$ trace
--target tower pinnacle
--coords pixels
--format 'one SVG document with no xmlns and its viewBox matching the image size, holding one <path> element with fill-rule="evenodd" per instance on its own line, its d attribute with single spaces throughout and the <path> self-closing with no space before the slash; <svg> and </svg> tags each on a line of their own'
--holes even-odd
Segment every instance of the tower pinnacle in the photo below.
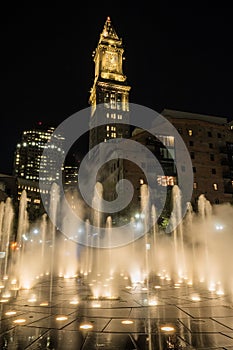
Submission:
<svg viewBox="0 0 233 350">
<path fill-rule="evenodd" d="M 113 26 L 112 25 L 110 17 L 108 16 L 105 23 L 101 36 L 102 39 L 102 37 L 112 39 L 119 40 L 119 38 Z"/>
</svg>

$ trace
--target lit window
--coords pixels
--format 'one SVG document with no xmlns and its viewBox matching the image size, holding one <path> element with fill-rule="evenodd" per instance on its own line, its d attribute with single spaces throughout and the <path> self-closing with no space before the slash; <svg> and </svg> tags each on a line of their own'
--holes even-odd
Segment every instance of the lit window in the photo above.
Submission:
<svg viewBox="0 0 233 350">
<path fill-rule="evenodd" d="M 193 133 L 192 129 L 189 129 L 188 131 L 188 135 L 191 136 L 193 135 Z"/>
<path fill-rule="evenodd" d="M 168 186 L 174 186 L 175 183 L 174 178 L 175 177 L 169 176 L 157 176 L 157 180 L 158 184 L 165 187 Z"/>
<path fill-rule="evenodd" d="M 140 179 L 140 183 L 141 185 L 144 184 L 144 180 L 142 179 Z"/>
<path fill-rule="evenodd" d="M 159 135 L 157 136 L 164 146 L 173 147 L 174 145 L 174 137 L 172 136 Z"/>
<path fill-rule="evenodd" d="M 195 181 L 193 184 L 193 188 L 196 189 L 197 189 L 197 183 Z"/>
<path fill-rule="evenodd" d="M 109 131 L 109 125 L 107 125 L 106 128 L 107 131 Z"/>
<path fill-rule="evenodd" d="M 218 186 L 215 182 L 213 185 L 214 190 L 218 190 Z"/>
<path fill-rule="evenodd" d="M 116 109 L 116 97 L 115 93 L 111 93 L 110 100 L 110 108 L 112 109 Z"/>
</svg>

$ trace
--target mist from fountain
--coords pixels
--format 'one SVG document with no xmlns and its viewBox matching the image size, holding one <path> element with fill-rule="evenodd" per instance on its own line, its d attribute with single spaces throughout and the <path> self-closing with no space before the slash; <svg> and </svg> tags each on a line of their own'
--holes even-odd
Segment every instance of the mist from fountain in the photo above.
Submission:
<svg viewBox="0 0 233 350">
<path fill-rule="evenodd" d="M 0 271 L 3 276 L 7 276 L 7 272 L 9 259 L 10 249 L 10 243 L 12 238 L 13 220 L 14 216 L 14 212 L 11 198 L 8 197 L 5 203 L 0 203 L 0 251 L 5 253 L 4 259 L 1 259 L 1 266 Z"/>
<path fill-rule="evenodd" d="M 10 198 L 0 205 L 0 217 L 1 251 L 6 252 L 5 258 L 1 260 L 1 268 L 2 274 L 9 274 L 9 281 L 16 280 L 19 288 L 31 288 L 42 276 L 50 275 L 50 301 L 52 301 L 52 290 L 54 278 L 58 276 L 62 278 L 72 278 L 81 277 L 90 288 L 90 298 L 97 299 L 117 298 L 119 294 L 119 288 L 134 288 L 135 285 L 148 290 L 155 281 L 156 276 L 156 284 L 173 283 L 178 288 L 181 283 L 194 288 L 199 286 L 218 295 L 229 294 L 229 301 L 233 297 L 233 280 L 231 276 L 231 267 L 233 260 L 231 248 L 233 242 L 232 231 L 232 222 L 233 208 L 229 203 L 211 206 L 205 195 L 199 196 L 198 211 L 194 212 L 191 204 L 187 202 L 187 210 L 184 219 L 180 221 L 181 192 L 178 187 L 174 186 L 172 192 L 172 204 L 173 208 L 171 218 L 174 225 L 174 230 L 168 234 L 157 225 L 156 208 L 150 201 L 149 193 L 145 184 L 141 189 L 141 212 L 130 218 L 130 224 L 132 231 L 128 233 L 133 237 L 138 227 L 143 225 L 148 230 L 146 234 L 123 246 L 111 248 L 111 243 L 113 224 L 111 216 L 107 217 L 105 225 L 106 229 L 105 239 L 108 244 L 103 248 L 90 244 L 96 237 L 96 232 L 91 232 L 90 227 L 92 220 L 103 221 L 102 216 L 96 216 L 85 219 L 85 213 L 80 200 L 77 195 L 71 196 L 73 208 L 83 219 L 84 225 L 73 228 L 71 237 L 66 236 L 62 233 L 72 226 L 62 208 L 62 199 L 58 188 L 55 184 L 51 190 L 50 214 L 52 219 L 61 221 L 62 232 L 60 232 L 45 213 L 37 222 L 29 224 L 26 211 L 27 199 L 26 192 L 22 193 L 19 207 L 16 243 L 18 247 L 15 251 L 11 251 L 9 263 L 9 245 L 11 239 L 14 215 L 13 207 Z M 75 238 L 80 230 L 85 236 L 85 244 L 77 243 Z M 150 293 L 147 300 L 155 301 L 156 295 Z M 102 196 L 97 195 L 100 206 Z"/>
</svg>

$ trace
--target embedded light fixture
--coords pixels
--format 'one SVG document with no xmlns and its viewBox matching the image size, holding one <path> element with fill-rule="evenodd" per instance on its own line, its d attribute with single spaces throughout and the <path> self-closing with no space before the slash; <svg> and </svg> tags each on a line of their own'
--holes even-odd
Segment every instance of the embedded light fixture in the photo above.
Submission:
<svg viewBox="0 0 233 350">
<path fill-rule="evenodd" d="M 88 330 L 93 328 L 93 325 L 89 323 L 83 323 L 85 324 L 81 324 L 79 328 L 84 330 Z"/>
<path fill-rule="evenodd" d="M 58 316 L 57 318 L 56 316 L 56 321 L 64 321 L 68 319 L 68 317 L 66 316 Z"/>
<path fill-rule="evenodd" d="M 42 302 L 41 304 L 40 302 L 40 306 L 48 306 L 48 302 Z"/>
<path fill-rule="evenodd" d="M 159 329 L 161 329 L 161 331 L 167 332 L 171 332 L 175 331 L 175 328 L 172 326 L 167 325 L 163 326 Z"/>
<path fill-rule="evenodd" d="M 13 321 L 13 323 L 20 324 L 26 322 L 26 319 L 17 319 Z"/>
<path fill-rule="evenodd" d="M 17 314 L 16 313 L 16 311 L 9 311 L 5 313 L 5 315 L 9 316 Z"/>
<path fill-rule="evenodd" d="M 127 325 L 135 323 L 131 320 L 124 320 L 120 322 L 125 325 Z"/>
</svg>

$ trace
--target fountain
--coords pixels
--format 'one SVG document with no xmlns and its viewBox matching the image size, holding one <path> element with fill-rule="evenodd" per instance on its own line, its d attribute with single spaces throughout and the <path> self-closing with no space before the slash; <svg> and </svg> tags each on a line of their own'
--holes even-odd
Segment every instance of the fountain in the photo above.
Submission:
<svg viewBox="0 0 233 350">
<path fill-rule="evenodd" d="M 54 184 L 51 189 L 50 204 L 50 220 L 48 214 L 43 214 L 37 222 L 30 223 L 27 216 L 27 194 L 24 190 L 20 199 L 16 240 L 13 240 L 13 224 L 15 215 L 10 198 L 0 204 L 0 221 L 1 253 L 1 278 L 0 287 L 2 304 L 7 305 L 7 297 L 28 295 L 27 303 L 31 304 L 39 301 L 41 307 L 52 306 L 59 294 L 58 288 L 70 290 L 70 305 L 87 305 L 82 310 L 89 308 L 102 308 L 102 315 L 109 315 L 111 308 L 114 316 L 118 311 L 123 319 L 120 327 L 128 327 L 128 332 L 135 332 L 134 343 L 140 344 L 140 338 L 137 334 L 142 332 L 140 323 L 134 325 L 135 319 L 142 308 L 145 325 L 144 332 L 148 336 L 147 349 L 152 350 L 156 347 L 161 350 L 170 348 L 179 349 L 173 344 L 179 344 L 185 339 L 187 343 L 193 345 L 197 340 L 186 332 L 178 331 L 175 322 L 167 324 L 166 308 L 167 298 L 176 298 L 181 301 L 186 297 L 186 302 L 201 303 L 202 294 L 212 298 L 224 299 L 224 304 L 230 306 L 233 301 L 233 280 L 231 276 L 232 255 L 231 248 L 233 242 L 231 217 L 233 213 L 232 205 L 228 204 L 211 206 L 203 194 L 198 199 L 198 211 L 194 212 L 192 206 L 188 203 L 185 217 L 181 221 L 181 193 L 178 186 L 174 186 L 172 192 L 172 208 L 171 219 L 173 231 L 169 233 L 158 225 L 155 205 L 151 203 L 148 189 L 145 184 L 141 186 L 141 210 L 136 217 L 130 219 L 131 232 L 132 238 L 138 226 L 143 225 L 146 232 L 144 236 L 132 240 L 127 245 L 111 248 L 113 224 L 111 216 L 107 216 L 105 224 L 101 212 L 96 211 L 91 217 L 85 219 L 84 210 L 77 194 L 71 196 L 73 208 L 81 216 L 85 224 L 72 230 L 72 237 L 64 235 L 65 229 L 73 224 L 69 221 L 63 208 L 58 186 Z M 92 245 L 93 240 L 102 240 L 97 227 L 105 225 L 105 245 L 102 249 L 98 244 Z M 93 200 L 101 207 L 102 189 L 101 184 L 97 184 Z M 76 239 L 79 233 L 84 235 L 85 239 L 79 244 Z M 53 224 L 59 219 L 62 232 Z M 118 309 L 123 301 L 127 300 L 125 309 Z M 199 343 L 212 344 L 201 337 Z M 72 287 L 69 283 L 76 283 L 78 292 Z M 92 233 L 93 221 L 97 226 L 96 231 Z M 64 307 L 60 318 L 65 320 Z M 44 282 L 48 283 L 46 289 L 42 288 Z M 157 324 L 153 322 L 156 313 Z M 34 292 L 39 285 L 38 294 Z M 132 298 L 129 303 L 128 296 Z M 17 290 L 17 295 L 12 292 Z"/>
</svg>

